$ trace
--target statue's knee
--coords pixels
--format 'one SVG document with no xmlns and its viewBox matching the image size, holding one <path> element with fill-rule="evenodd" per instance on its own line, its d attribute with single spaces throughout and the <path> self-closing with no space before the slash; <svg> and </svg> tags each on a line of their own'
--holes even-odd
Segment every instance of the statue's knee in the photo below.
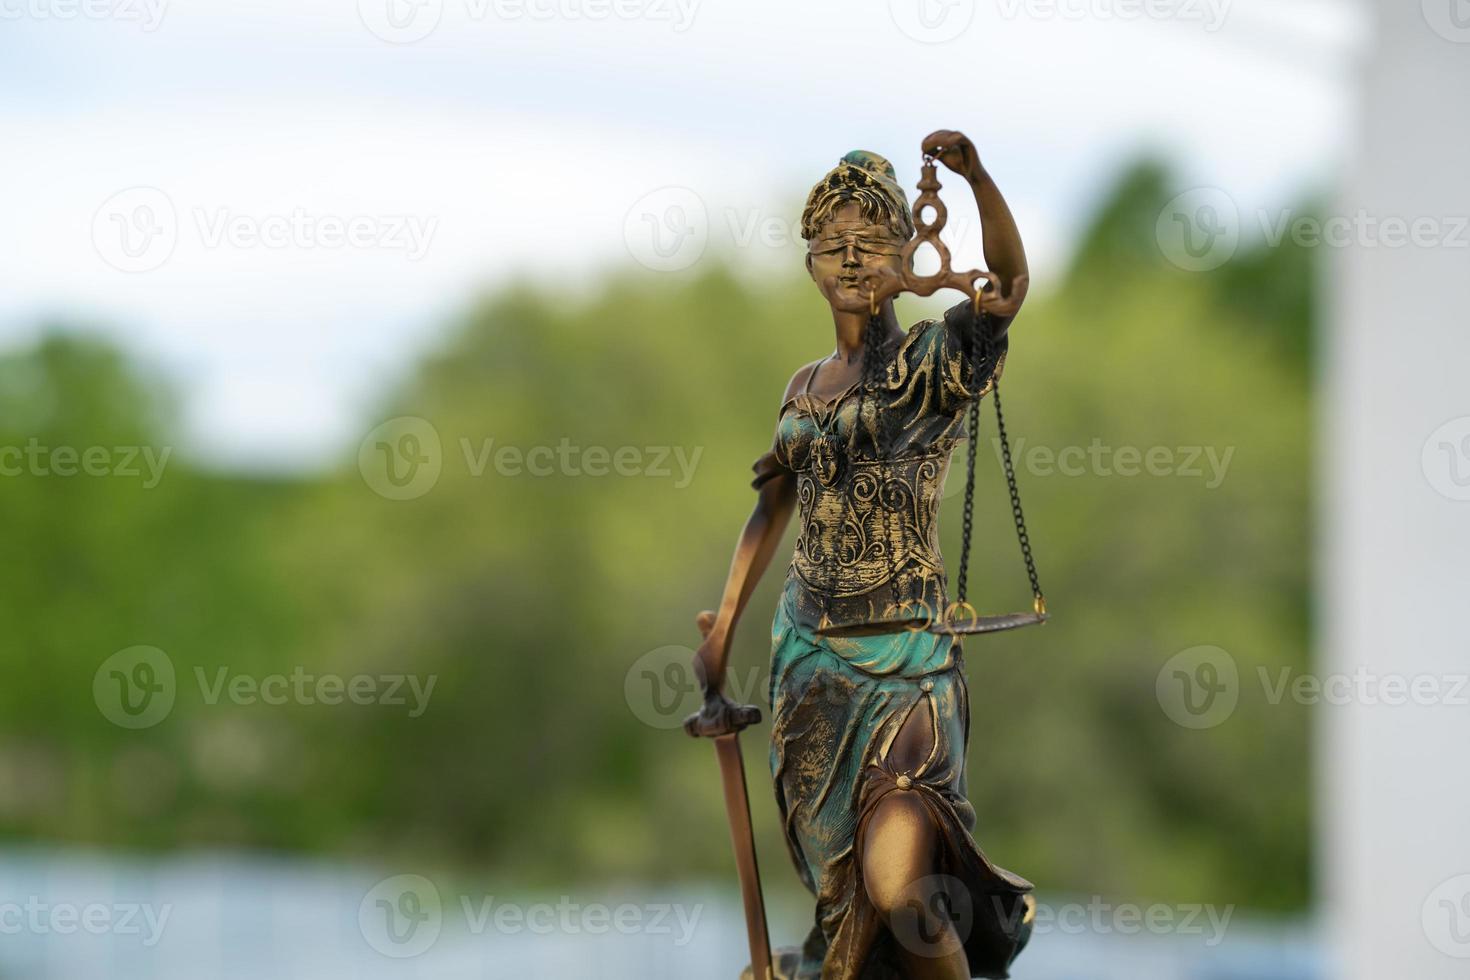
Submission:
<svg viewBox="0 0 1470 980">
<path fill-rule="evenodd" d="M 903 792 L 891 794 L 880 803 L 868 824 L 862 863 L 865 890 L 870 903 L 885 920 L 898 912 L 922 905 L 935 873 L 935 835 L 931 817 L 917 796 Z"/>
<path fill-rule="evenodd" d="M 913 868 L 909 872 L 896 875 L 882 875 L 865 880 L 867 897 L 876 912 L 886 921 L 890 921 L 897 914 L 923 908 L 923 880 L 928 876 L 923 873 L 925 869 Z"/>
</svg>

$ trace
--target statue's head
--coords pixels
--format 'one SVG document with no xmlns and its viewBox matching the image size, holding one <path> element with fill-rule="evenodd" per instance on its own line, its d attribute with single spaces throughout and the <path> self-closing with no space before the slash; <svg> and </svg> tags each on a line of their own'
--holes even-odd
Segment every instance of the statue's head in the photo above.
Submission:
<svg viewBox="0 0 1470 980">
<path fill-rule="evenodd" d="M 834 309 L 845 312 L 866 312 L 869 308 L 869 290 L 863 283 L 864 277 L 881 268 L 899 271 L 902 246 L 915 234 L 907 199 L 898 184 L 893 167 L 885 158 L 859 149 L 848 153 L 810 192 L 802 217 L 802 236 L 808 242 L 807 269 Z"/>
</svg>

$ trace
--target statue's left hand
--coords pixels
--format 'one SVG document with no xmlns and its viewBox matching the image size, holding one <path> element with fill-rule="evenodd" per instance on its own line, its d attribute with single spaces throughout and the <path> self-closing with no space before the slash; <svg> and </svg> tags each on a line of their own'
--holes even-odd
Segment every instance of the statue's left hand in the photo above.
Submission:
<svg viewBox="0 0 1470 980">
<path fill-rule="evenodd" d="M 971 140 L 961 132 L 950 130 L 937 130 L 925 138 L 922 145 L 923 152 L 935 157 L 952 171 L 967 178 L 980 175 L 983 171 L 978 153 Z"/>
</svg>

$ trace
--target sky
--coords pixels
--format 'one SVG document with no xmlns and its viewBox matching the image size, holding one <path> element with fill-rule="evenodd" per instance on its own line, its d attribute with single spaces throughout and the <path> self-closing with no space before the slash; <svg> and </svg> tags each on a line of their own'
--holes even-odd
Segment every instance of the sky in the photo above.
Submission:
<svg viewBox="0 0 1470 980">
<path fill-rule="evenodd" d="M 341 459 L 375 423 L 394 384 L 483 291 L 525 275 L 576 293 L 621 266 L 680 276 L 718 259 L 757 269 L 799 266 L 794 227 L 802 195 L 847 149 L 868 148 L 892 158 L 906 188 L 918 179 L 918 141 L 933 128 L 967 132 L 1011 203 L 1031 253 L 1035 289 L 1060 269 L 1089 210 L 1126 162 L 1152 152 L 1176 166 L 1182 186 L 1222 192 L 1245 214 L 1266 213 L 1333 186 L 1353 137 L 1355 79 L 1371 25 L 1353 0 L 717 0 L 0 0 L 0 352 L 30 344 L 45 323 L 68 323 L 103 332 L 179 388 L 186 413 L 181 450 L 216 466 L 304 470 Z M 958 263 L 981 263 L 974 216 L 954 206 L 951 228 Z"/>
</svg>

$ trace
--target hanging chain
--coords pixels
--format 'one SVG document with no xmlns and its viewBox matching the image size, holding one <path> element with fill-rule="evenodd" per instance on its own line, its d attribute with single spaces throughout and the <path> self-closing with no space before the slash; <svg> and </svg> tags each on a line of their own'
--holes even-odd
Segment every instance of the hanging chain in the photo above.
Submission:
<svg viewBox="0 0 1470 980">
<path fill-rule="evenodd" d="M 843 524 L 835 529 L 831 540 L 832 552 L 828 557 L 829 573 L 827 587 L 829 595 L 837 592 L 840 565 L 841 537 L 853 515 L 852 485 L 855 474 L 853 449 L 867 414 L 871 388 L 879 383 L 883 365 L 884 329 L 885 325 L 880 314 L 874 311 L 870 315 L 865 331 L 858 411 L 842 454 L 842 479 L 846 485 L 843 494 Z M 874 437 L 875 453 L 881 457 L 885 451 L 879 437 L 880 428 Z M 835 413 L 830 423 L 836 430 L 837 420 Z M 894 559 L 890 553 L 890 565 Z M 875 414 L 875 425 L 879 424 Z"/>
<path fill-rule="evenodd" d="M 1037 611 L 1044 612 L 1045 603 L 1025 522 L 1012 456 L 1005 424 L 998 379 L 991 379 L 991 395 L 995 405 L 999 440 L 1013 516 Z M 960 604 L 968 601 L 968 570 L 973 532 L 976 457 L 979 443 L 980 397 L 971 400 L 968 419 L 969 439 L 966 480 L 963 509 L 961 560 L 957 584 L 957 599 Z M 983 317 L 977 317 L 974 335 L 970 343 L 973 374 L 977 379 L 989 361 L 992 346 Z"/>
<path fill-rule="evenodd" d="M 957 601 L 963 605 L 968 599 L 968 569 L 972 543 L 977 448 L 979 439 L 979 397 L 971 400 L 968 417 L 969 439 L 967 458 L 967 471 L 963 505 L 961 560 L 957 583 Z M 989 347 L 988 339 L 981 336 L 984 326 L 983 320 L 977 317 L 969 345 L 973 376 L 978 377 L 983 367 Z"/>
<path fill-rule="evenodd" d="M 1043 612 L 1045 607 L 1044 596 L 1042 591 L 1022 508 L 1011 452 L 1006 431 L 998 381 L 993 383 L 992 397 L 995 405 L 999 438 L 1002 451 L 1003 465 L 1008 486 L 1014 520 L 1033 595 L 1037 605 L 1037 612 Z"/>
<path fill-rule="evenodd" d="M 882 389 L 885 379 L 886 326 L 879 311 L 872 311 L 870 315 L 866 330 L 863 369 L 863 394 L 859 404 L 858 425 L 864 424 L 871 387 Z M 881 463 L 880 482 L 874 500 L 880 514 L 885 547 L 888 552 L 890 589 L 896 589 L 898 566 L 889 526 L 889 514 L 882 498 L 890 475 L 886 433 L 883 416 L 881 396 L 874 402 L 873 419 L 873 441 L 875 458 Z"/>
</svg>

